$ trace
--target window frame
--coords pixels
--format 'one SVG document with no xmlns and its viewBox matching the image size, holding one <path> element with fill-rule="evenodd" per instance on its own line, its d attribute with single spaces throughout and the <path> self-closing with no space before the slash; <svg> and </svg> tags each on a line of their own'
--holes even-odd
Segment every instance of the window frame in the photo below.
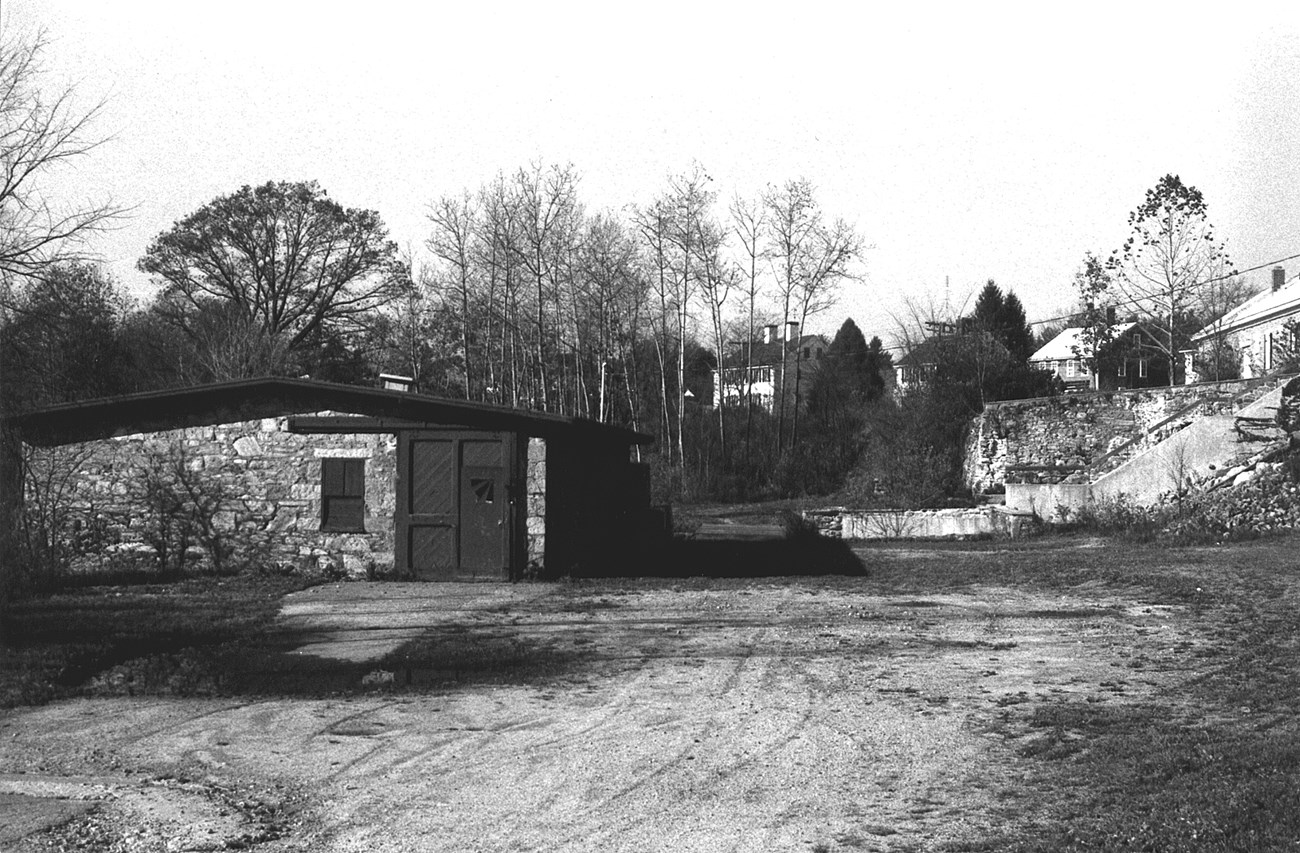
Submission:
<svg viewBox="0 0 1300 853">
<path fill-rule="evenodd" d="M 365 516 L 366 512 L 365 495 L 365 458 L 355 457 L 322 457 L 320 473 L 321 512 L 320 531 L 341 533 L 365 533 Z M 345 506 L 352 506 L 351 512 L 344 510 Z"/>
</svg>

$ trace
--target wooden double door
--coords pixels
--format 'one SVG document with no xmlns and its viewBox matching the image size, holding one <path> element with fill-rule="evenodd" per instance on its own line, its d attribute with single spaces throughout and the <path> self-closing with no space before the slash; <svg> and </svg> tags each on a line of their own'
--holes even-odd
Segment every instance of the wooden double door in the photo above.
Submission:
<svg viewBox="0 0 1300 853">
<path fill-rule="evenodd" d="M 397 502 L 395 523 L 397 567 L 404 573 L 423 580 L 498 579 L 509 577 L 515 536 L 514 495 L 518 494 L 513 434 L 493 432 L 402 430 L 398 434 Z"/>
</svg>

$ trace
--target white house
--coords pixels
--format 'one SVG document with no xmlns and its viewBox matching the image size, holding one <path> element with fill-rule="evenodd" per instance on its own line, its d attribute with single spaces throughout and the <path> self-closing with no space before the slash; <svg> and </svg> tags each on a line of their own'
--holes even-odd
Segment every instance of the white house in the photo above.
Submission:
<svg viewBox="0 0 1300 853">
<path fill-rule="evenodd" d="M 1184 352 L 1188 382 L 1212 378 L 1197 375 L 1192 367 L 1196 351 L 1213 345 L 1216 341 L 1226 343 L 1241 357 L 1241 378 L 1252 378 L 1267 374 L 1278 368 L 1283 361 L 1300 353 L 1300 342 L 1297 338 L 1297 330 L 1300 326 L 1300 277 L 1293 276 L 1288 283 L 1284 268 L 1279 266 L 1272 269 L 1271 287 L 1249 299 L 1199 331 L 1191 339 L 1191 349 Z"/>
<path fill-rule="evenodd" d="M 775 410 L 774 402 L 782 384 L 783 373 L 789 370 L 788 389 L 792 393 L 796 371 L 802 391 L 806 391 L 828 346 L 826 339 L 820 335 L 798 335 L 798 322 L 791 321 L 786 324 L 787 333 L 784 341 L 779 337 L 777 324 L 764 327 L 762 339 L 747 344 L 741 343 L 726 358 L 721 369 L 714 371 L 714 385 L 722 405 L 740 406 L 747 400 L 769 412 Z"/>
</svg>

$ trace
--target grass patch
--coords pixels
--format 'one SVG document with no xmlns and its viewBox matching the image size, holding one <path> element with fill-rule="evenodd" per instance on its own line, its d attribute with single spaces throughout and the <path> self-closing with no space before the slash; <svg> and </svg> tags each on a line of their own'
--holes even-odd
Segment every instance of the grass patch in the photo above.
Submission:
<svg viewBox="0 0 1300 853">
<path fill-rule="evenodd" d="M 257 639 L 276 614 L 281 596 L 305 585 L 290 578 L 248 574 L 228 577 L 190 577 L 166 583 L 81 587 L 16 602 L 5 615 L 6 644 L 0 650 L 0 707 L 37 704 L 68 696 L 110 693 L 167 693 L 187 695 L 217 691 L 220 680 L 219 656 Z"/>
<path fill-rule="evenodd" d="M 1293 848 L 1300 835 L 1300 726 L 1293 713 L 1300 696 L 1300 580 L 1294 576 L 1294 536 L 1202 549 L 1162 549 L 1134 544 L 1094 543 L 1047 552 L 1038 547 L 873 562 L 873 580 L 900 589 L 959 588 L 976 583 L 1013 583 L 1041 589 L 1122 591 L 1147 604 L 1180 604 L 1185 619 L 1192 619 L 1208 641 L 1194 660 L 1200 675 L 1143 705 L 1066 701 L 1034 705 L 1028 702 L 1002 709 L 1004 732 L 1014 733 L 1013 749 L 1029 771 L 1007 827 L 996 839 L 972 839 L 965 849 L 1097 851 L 1267 851 Z"/>
</svg>

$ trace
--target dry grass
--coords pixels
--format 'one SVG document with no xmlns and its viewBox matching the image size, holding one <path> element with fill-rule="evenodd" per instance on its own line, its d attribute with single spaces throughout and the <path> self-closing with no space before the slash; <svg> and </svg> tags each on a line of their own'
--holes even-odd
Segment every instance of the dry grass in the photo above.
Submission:
<svg viewBox="0 0 1300 853">
<path fill-rule="evenodd" d="M 1300 577 L 1296 572 L 1295 536 L 1225 546 L 1175 549 L 1067 538 L 1022 543 L 953 543 L 920 553 L 887 546 L 857 549 L 881 588 L 908 595 L 999 583 L 1046 590 L 1120 589 L 1150 604 L 1174 604 L 1189 608 L 1208 642 L 1177 665 L 1199 673 L 1175 695 L 1158 693 L 1151 702 L 1125 708 L 1075 700 L 1036 707 L 1021 724 L 1020 753 L 1029 769 L 1024 788 L 1008 807 L 1006 833 L 996 838 L 973 839 L 960 850 L 1269 851 L 1294 848 L 1300 836 L 1300 723 L 1294 714 L 1300 692 Z"/>
</svg>

